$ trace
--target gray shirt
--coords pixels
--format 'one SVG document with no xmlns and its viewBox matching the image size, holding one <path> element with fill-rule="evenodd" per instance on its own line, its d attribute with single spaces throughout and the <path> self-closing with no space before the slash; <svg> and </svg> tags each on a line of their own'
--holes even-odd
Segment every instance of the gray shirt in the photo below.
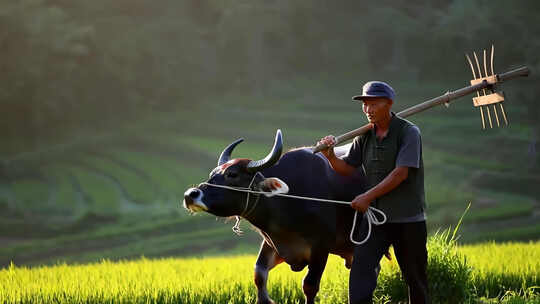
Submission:
<svg viewBox="0 0 540 304">
<path fill-rule="evenodd" d="M 403 135 L 401 145 L 398 152 L 395 163 L 395 167 L 409 167 L 418 169 L 420 166 L 422 149 L 420 131 L 418 127 L 413 125 L 406 129 Z M 346 163 L 354 167 L 360 167 L 362 164 L 362 145 L 358 137 L 356 137 L 352 144 L 348 153 L 342 158 Z M 426 220 L 425 212 L 421 213 L 411 217 L 401 218 L 388 221 L 388 222 L 399 223 L 417 222 Z"/>
<path fill-rule="evenodd" d="M 405 130 L 401 147 L 400 148 L 395 163 L 396 167 L 402 166 L 416 168 L 420 168 L 421 146 L 420 129 L 416 126 L 411 126 Z M 357 136 L 352 144 L 348 153 L 342 158 L 346 163 L 354 167 L 360 167 L 362 164 L 362 146 Z"/>
</svg>

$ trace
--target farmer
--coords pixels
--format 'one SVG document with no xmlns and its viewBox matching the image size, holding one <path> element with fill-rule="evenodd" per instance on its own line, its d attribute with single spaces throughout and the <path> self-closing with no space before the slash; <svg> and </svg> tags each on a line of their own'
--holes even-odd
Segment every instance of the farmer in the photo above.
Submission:
<svg viewBox="0 0 540 304">
<path fill-rule="evenodd" d="M 429 303 L 426 268 L 427 264 L 425 203 L 424 194 L 424 182 L 421 140 L 419 128 L 410 122 L 395 115 L 391 110 L 395 96 L 394 90 L 385 82 L 371 81 L 364 84 L 362 95 L 354 96 L 352 101 L 361 101 L 364 112 L 372 127 L 369 132 L 355 138 L 348 153 L 341 159 L 334 154 L 335 137 L 331 135 L 322 138 L 318 143 L 328 145 L 328 149 L 322 151 L 335 171 L 343 175 L 351 175 L 358 167 L 362 167 L 367 177 L 369 190 L 357 196 L 352 202 L 352 208 L 365 213 L 370 206 L 380 209 L 387 215 L 387 223 L 378 226 L 373 225 L 370 237 L 366 243 L 355 247 L 353 264 L 351 269 L 349 283 L 349 303 L 372 303 L 372 297 L 377 281 L 380 260 L 392 244 L 399 265 L 408 287 L 409 299 L 410 303 Z"/>
</svg>

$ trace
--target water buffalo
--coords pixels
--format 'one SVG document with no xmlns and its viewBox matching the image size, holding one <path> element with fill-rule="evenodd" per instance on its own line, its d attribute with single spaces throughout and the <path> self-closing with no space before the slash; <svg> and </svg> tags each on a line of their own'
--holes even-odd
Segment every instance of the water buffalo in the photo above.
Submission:
<svg viewBox="0 0 540 304">
<path fill-rule="evenodd" d="M 319 288 L 320 280 L 330 252 L 344 258 L 347 269 L 351 267 L 353 255 L 353 245 L 349 238 L 354 212 L 351 206 L 272 195 L 288 191 L 292 195 L 338 200 L 351 201 L 356 195 L 365 191 L 366 181 L 360 171 L 354 176 L 344 177 L 332 170 L 324 156 L 312 153 L 310 148 L 292 150 L 282 155 L 282 134 L 278 129 L 272 150 L 265 158 L 257 161 L 242 158 L 230 159 L 232 151 L 243 139 L 237 140 L 224 149 L 219 158 L 218 165 L 211 173 L 208 181 L 186 191 L 183 205 L 192 212 L 204 211 L 221 217 L 240 216 L 251 223 L 261 235 L 263 239 L 255 266 L 254 279 L 258 291 L 256 303 L 273 303 L 268 294 L 266 286 L 269 271 L 281 262 L 288 263 L 293 271 L 300 271 L 308 265 L 308 271 L 303 281 L 303 289 L 307 303 L 313 303 Z M 255 195 L 217 186 L 228 186 L 269 192 L 269 195 Z M 346 149 L 337 149 L 337 153 L 343 153 Z"/>
</svg>

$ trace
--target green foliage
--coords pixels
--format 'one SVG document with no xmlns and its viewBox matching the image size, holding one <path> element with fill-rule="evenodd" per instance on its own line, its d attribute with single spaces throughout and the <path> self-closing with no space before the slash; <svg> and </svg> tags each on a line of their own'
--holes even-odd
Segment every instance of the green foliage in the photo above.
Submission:
<svg viewBox="0 0 540 304">
<path fill-rule="evenodd" d="M 0 102 L 2 106 L 0 131 L 3 138 L 14 145 L 3 145 L 2 151 L 16 151 L 20 149 L 37 148 L 41 137 L 54 136 L 55 132 L 59 132 L 58 124 L 67 119 L 62 115 L 73 108 L 73 103 L 82 92 L 76 89 L 81 88 L 71 78 L 82 70 L 85 63 L 90 63 L 93 43 L 94 28 L 89 25 L 81 24 L 74 20 L 64 8 L 48 5 L 42 0 L 32 0 L 30 1 L 4 2 L 0 7 L 0 18 L 2 22 L 0 40 L 0 44 L 6 46 L 0 51 L 3 58 L 0 63 L 3 72 L 0 78 L 3 84 L 0 94 Z M 30 140 L 23 138 L 30 135 Z"/>
<path fill-rule="evenodd" d="M 517 304 L 536 304 L 540 303 L 540 298 L 539 285 L 534 287 L 530 287 L 525 290 L 517 292 L 513 291 L 509 291 L 505 292 L 503 296 L 500 298 L 498 303 Z"/>
<path fill-rule="evenodd" d="M 24 212 L 30 213 L 37 212 L 42 208 L 47 205 L 49 198 L 50 190 L 49 186 L 45 181 L 38 179 L 28 179 L 24 180 L 19 180 L 11 184 L 11 187 L 18 200 L 18 209 Z"/>
<path fill-rule="evenodd" d="M 470 280 L 472 271 L 471 266 L 468 264 L 464 255 L 460 253 L 456 245 L 456 241 L 450 234 L 450 230 L 446 230 L 431 237 L 428 249 L 429 254 L 428 263 L 428 276 L 430 284 L 430 292 L 433 303 L 462 303 L 466 300 L 471 297 L 471 284 Z"/>
<path fill-rule="evenodd" d="M 150 203 L 155 199 L 156 194 L 150 186 L 149 181 L 135 171 L 120 165 L 110 160 L 94 156 L 84 156 L 84 161 L 97 170 L 113 177 L 124 188 L 129 199 L 130 199 L 137 203 L 144 204 Z"/>
<path fill-rule="evenodd" d="M 110 151 L 111 155 L 116 158 L 121 159 L 132 167 L 140 169 L 148 176 L 148 180 L 152 182 L 145 185 L 152 191 L 156 193 L 162 198 L 178 201 L 183 198 L 183 194 L 188 184 L 186 180 L 190 172 L 182 172 L 183 167 L 188 167 L 174 159 L 163 157 L 158 157 L 150 154 L 144 153 L 124 151 Z M 152 203 L 156 203 L 155 199 Z"/>
<path fill-rule="evenodd" d="M 540 224 L 535 223 L 531 224 L 524 223 L 515 227 L 501 226 L 501 229 L 476 231 L 470 229 L 474 234 L 467 238 L 470 242 L 474 242 L 494 240 L 504 241 L 521 240 L 532 240 L 537 238 L 537 236 L 540 232 Z"/>
<path fill-rule="evenodd" d="M 6 243 L 0 248 L 0 267 L 4 267 L 12 261 L 18 264 L 31 265 L 52 265 L 58 261 L 73 262 L 94 262 L 104 258 L 115 260 L 142 256 L 157 257 L 176 255 L 192 256 L 202 254 L 218 254 L 238 252 L 248 252 L 255 253 L 260 242 L 259 236 L 254 232 L 247 229 L 245 235 L 241 239 L 231 231 L 231 224 L 225 225 L 211 216 L 190 216 L 170 211 L 170 208 L 163 208 L 161 213 L 151 215 L 147 214 L 141 215 L 137 213 L 125 217 L 117 218 L 113 216 L 87 213 L 68 225 L 63 224 L 56 227 L 49 225 L 44 227 L 25 225 L 18 222 L 3 220 L 0 229 L 5 237 L 32 236 L 37 237 L 41 232 L 45 237 L 37 239 L 24 239 L 18 242 Z M 23 229 L 34 229 L 27 232 Z"/>
<path fill-rule="evenodd" d="M 386 79 L 393 83 L 411 82 L 426 94 L 428 80 L 436 79 L 441 82 L 468 79 L 469 75 L 463 56 L 464 52 L 496 45 L 496 68 L 526 63 L 534 70 L 540 65 L 537 56 L 540 44 L 536 39 L 540 30 L 535 21 L 537 5 L 524 1 L 510 4 L 501 0 L 494 1 L 488 6 L 468 1 L 444 1 L 434 4 L 426 0 L 413 4 L 405 2 L 383 2 L 369 6 L 347 1 L 339 6 L 329 6 L 323 1 L 258 1 L 227 4 L 214 0 L 143 2 L 128 5 L 107 1 L 57 1 L 30 0 L 3 3 L 0 8 L 2 22 L 0 40 L 3 73 L 1 77 L 0 102 L 3 107 L 0 131 L 8 144 L 2 147 L 3 153 L 13 155 L 23 151 L 38 149 L 51 142 L 63 142 L 88 129 L 101 132 L 131 119 L 176 108 L 189 109 L 196 103 L 232 92 L 251 97 L 252 102 L 262 96 L 280 98 L 283 91 L 312 100 L 313 87 L 337 90 L 356 88 L 361 79 Z M 530 123 L 539 113 L 533 101 L 538 92 L 533 88 L 516 94 L 529 110 L 524 113 Z"/>
<path fill-rule="evenodd" d="M 255 289 L 252 279 L 255 255 L 239 255 L 239 256 L 151 260 L 146 258 L 130 261 L 111 262 L 107 260 L 85 265 L 74 265 L 58 264 L 54 266 L 28 268 L 12 265 L 0 270 L 0 302 L 21 303 L 49 302 L 66 303 L 102 303 L 106 302 L 125 303 L 250 303 L 255 300 Z M 499 297 L 495 298 L 491 294 L 467 299 L 461 298 L 463 291 L 453 294 L 444 287 L 455 288 L 465 276 L 455 273 L 464 263 L 462 248 L 451 245 L 449 231 L 438 234 L 437 239 L 430 238 L 430 248 L 433 252 L 442 249 L 442 251 L 430 254 L 437 257 L 430 260 L 430 272 L 438 271 L 439 276 L 431 276 L 432 286 L 439 286 L 432 294 L 434 303 L 538 303 L 538 289 L 532 280 L 513 291 L 499 290 Z M 539 252 L 540 242 L 527 244 L 514 244 L 510 247 L 488 244 L 491 253 L 497 256 L 499 262 L 504 261 L 505 256 L 517 250 L 514 257 L 517 262 L 504 269 L 495 270 L 487 263 L 477 264 L 475 260 L 468 260 L 467 264 L 473 267 L 473 275 L 491 272 L 500 275 L 507 271 L 520 271 L 519 267 L 528 267 L 537 271 L 538 258 L 523 253 L 532 250 Z M 303 300 L 301 281 L 307 270 L 297 273 L 293 272 L 283 263 L 270 272 L 268 285 L 270 296 L 279 303 L 297 303 Z M 321 289 L 318 296 L 318 303 L 343 303 L 347 301 L 347 287 L 348 273 L 339 257 L 331 256 L 321 283 Z M 382 265 L 376 303 L 395 303 L 404 297 L 393 297 L 397 293 L 389 288 L 397 288 L 400 277 L 396 275 L 395 262 L 384 261 Z M 479 246 L 469 246 L 467 256 L 477 254 L 482 255 L 486 248 Z M 475 283 L 476 290 L 484 281 L 478 278 Z M 446 281 L 451 279 L 459 279 L 457 284 Z M 532 272 L 525 275 L 537 280 Z"/>
<path fill-rule="evenodd" d="M 40 207 L 42 212 L 47 212 L 51 216 L 77 216 L 81 213 L 87 212 L 86 210 L 82 195 L 77 191 L 78 184 L 76 179 L 72 174 L 69 166 L 52 165 L 41 168 L 43 171 L 47 173 L 47 177 L 52 181 L 54 185 L 51 189 L 53 192 L 53 204 L 47 208 Z"/>
<path fill-rule="evenodd" d="M 515 200 L 511 203 L 501 203 L 494 206 L 483 209 L 478 210 L 475 212 L 471 212 L 468 218 L 468 221 L 477 222 L 488 220 L 504 219 L 506 218 L 524 216 L 530 215 L 534 209 L 534 204 L 529 201 L 523 201 Z"/>
<path fill-rule="evenodd" d="M 429 238 L 428 245 L 428 266 L 427 270 L 428 276 L 430 297 L 434 303 L 463 303 L 470 299 L 473 293 L 471 277 L 472 273 L 472 269 L 465 257 L 460 251 L 454 238 L 449 229 L 442 232 L 438 232 Z M 401 301 L 407 300 L 407 290 L 397 263 L 393 261 L 385 271 L 381 272 L 378 282 L 378 297 L 387 296 L 392 302 Z"/>
<path fill-rule="evenodd" d="M 473 284 L 478 295 L 485 296 L 499 296 L 503 295 L 505 291 L 519 292 L 535 286 L 540 286 L 540 252 L 537 247 L 538 242 L 534 243 L 509 243 L 499 244 L 491 242 L 492 243 L 483 243 L 476 246 L 464 246 L 459 250 L 467 256 L 468 262 L 483 271 L 474 271 L 472 277 Z M 530 263 L 523 263 L 524 259 L 530 260 Z"/>
<path fill-rule="evenodd" d="M 117 214 L 120 210 L 120 204 L 122 203 L 120 190 L 119 190 L 118 185 L 111 181 L 105 176 L 103 176 L 98 173 L 89 171 L 79 168 L 73 168 L 72 171 L 73 175 L 77 180 L 79 184 L 83 187 L 82 191 L 89 203 L 88 210 L 96 214 L 100 214 L 104 215 L 109 214 Z"/>
</svg>

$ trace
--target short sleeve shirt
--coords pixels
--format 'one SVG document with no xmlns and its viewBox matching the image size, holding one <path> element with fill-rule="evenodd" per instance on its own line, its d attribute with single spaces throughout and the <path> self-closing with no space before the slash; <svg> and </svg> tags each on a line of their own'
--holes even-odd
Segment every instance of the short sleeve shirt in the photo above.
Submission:
<svg viewBox="0 0 540 304">
<path fill-rule="evenodd" d="M 421 159 L 421 142 L 420 131 L 418 127 L 413 125 L 405 129 L 402 139 L 402 143 L 397 156 L 395 166 L 398 167 L 402 166 L 406 167 L 419 168 Z M 346 163 L 357 168 L 362 165 L 362 156 L 363 137 L 356 137 L 353 142 L 348 153 L 342 158 Z"/>
<path fill-rule="evenodd" d="M 401 167 L 420 168 L 422 150 L 421 137 L 419 128 L 415 125 L 411 125 L 405 129 L 404 129 L 400 148 L 396 157 L 395 167 Z M 363 155 L 362 151 L 364 136 L 357 136 L 354 140 L 347 154 L 342 158 L 346 163 L 357 168 L 362 166 Z M 425 212 L 411 217 L 397 219 L 391 222 L 402 223 L 424 221 L 426 218 Z"/>
</svg>

